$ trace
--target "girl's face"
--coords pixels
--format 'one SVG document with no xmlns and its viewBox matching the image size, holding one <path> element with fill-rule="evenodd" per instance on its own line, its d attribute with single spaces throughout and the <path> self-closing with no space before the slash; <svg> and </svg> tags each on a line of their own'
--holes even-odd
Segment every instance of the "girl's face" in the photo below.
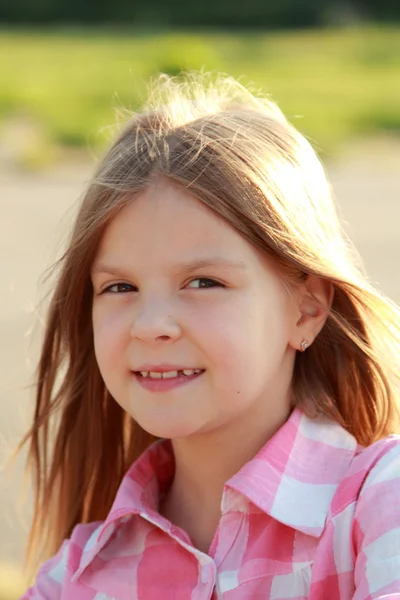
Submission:
<svg viewBox="0 0 400 600">
<path fill-rule="evenodd" d="M 286 419 L 290 409 L 290 384 L 298 335 L 295 327 L 301 313 L 287 293 L 271 262 L 217 215 L 182 189 L 160 180 L 123 209 L 110 224 L 102 240 L 92 271 L 94 293 L 93 306 L 94 345 L 100 372 L 109 391 L 119 404 L 148 432 L 163 438 L 180 438 L 221 429 L 235 422 L 250 428 Z M 202 370 L 200 374 L 145 381 L 138 371 Z"/>
</svg>

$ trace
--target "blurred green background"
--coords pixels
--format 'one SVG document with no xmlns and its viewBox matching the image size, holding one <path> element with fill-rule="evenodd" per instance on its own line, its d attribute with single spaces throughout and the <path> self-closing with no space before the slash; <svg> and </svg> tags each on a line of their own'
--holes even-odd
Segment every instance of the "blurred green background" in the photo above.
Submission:
<svg viewBox="0 0 400 600">
<path fill-rule="evenodd" d="M 28 132 L 16 160 L 28 169 L 45 165 L 69 150 L 76 149 L 92 150 L 104 145 L 109 139 L 118 108 L 135 109 L 141 101 L 146 83 L 151 76 L 159 72 L 175 74 L 188 69 L 223 71 L 260 87 L 272 96 L 298 128 L 309 137 L 319 151 L 326 156 L 336 151 L 351 138 L 380 131 L 400 132 L 400 27 L 395 25 L 362 25 L 349 27 L 284 31 L 229 31 L 211 32 L 171 31 L 151 33 L 106 30 L 102 29 L 0 31 L 0 127 L 4 132 L 18 124 Z"/>
<path fill-rule="evenodd" d="M 16 266 L 20 245 L 11 251 L 19 216 L 8 224 L 7 206 L 15 206 L 28 222 L 34 216 L 40 224 L 54 208 L 47 199 L 28 210 L 30 195 L 38 180 L 26 176 L 49 171 L 67 161 L 92 163 L 112 137 L 116 120 L 123 109 L 134 110 L 142 101 L 148 79 L 160 72 L 174 75 L 189 69 L 223 71 L 270 94 L 297 128 L 307 136 L 324 160 L 340 156 L 352 141 L 385 137 L 400 140 L 400 4 L 389 0 L 248 0 L 242 4 L 231 0 L 204 0 L 200 3 L 122 0 L 100 3 L 93 0 L 4 0 L 0 7 L 0 183 L 8 182 L 0 193 L 2 217 L 12 239 L 4 251 L 4 266 L 14 257 Z M 23 587 L 15 552 L 9 555 L 4 544 L 12 529 L 0 522 L 2 550 L 0 559 L 0 600 L 16 600 Z M 9 294 L 5 321 L 1 322 L 5 351 L 13 357 L 10 342 L 17 328 L 7 331 L 11 313 L 21 328 L 27 324 L 15 311 L 15 297 Z M 365 205 L 357 204 L 357 182 L 365 178 L 362 169 L 350 180 L 349 197 L 353 198 L 355 220 Z M 49 179 L 40 179 L 40 190 L 49 189 L 49 196 L 56 199 L 66 179 L 50 190 L 48 181 L 55 183 L 49 174 Z M 377 219 L 372 216 L 364 231 L 366 254 Z M 382 243 L 397 239 L 397 233 L 389 229 L 390 217 L 382 234 Z M 0 497 L 0 506 L 10 503 L 18 490 L 14 488 Z M 31 270 L 32 282 L 40 275 L 42 256 Z M 386 195 L 394 207 L 397 191 Z M 27 270 L 25 255 L 21 254 L 20 268 Z M 393 246 L 386 248 L 381 257 L 393 254 Z M 393 191 L 399 179 L 393 179 Z M 377 255 L 375 246 L 370 255 Z"/>
</svg>

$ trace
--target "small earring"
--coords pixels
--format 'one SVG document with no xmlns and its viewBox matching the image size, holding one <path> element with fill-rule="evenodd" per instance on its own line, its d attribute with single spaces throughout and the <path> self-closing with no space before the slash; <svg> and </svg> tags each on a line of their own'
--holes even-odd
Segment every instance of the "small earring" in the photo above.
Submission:
<svg viewBox="0 0 400 600">
<path fill-rule="evenodd" d="M 304 339 L 301 343 L 300 345 L 300 349 L 303 353 L 310 345 L 308 341 Z"/>
</svg>

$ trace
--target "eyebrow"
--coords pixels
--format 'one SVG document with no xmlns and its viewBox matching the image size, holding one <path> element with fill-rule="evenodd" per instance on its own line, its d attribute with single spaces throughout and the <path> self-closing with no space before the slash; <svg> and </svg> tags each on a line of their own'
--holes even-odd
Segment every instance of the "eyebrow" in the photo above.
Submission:
<svg viewBox="0 0 400 600">
<path fill-rule="evenodd" d="M 236 261 L 220 257 L 209 257 L 211 258 L 196 259 L 186 263 L 177 264 L 172 270 L 176 272 L 180 272 L 188 274 L 199 269 L 217 267 L 229 270 L 243 270 L 246 268 L 246 264 L 242 261 Z M 91 275 L 108 274 L 119 276 L 123 275 L 124 270 L 103 262 L 97 262 L 91 270 Z"/>
</svg>

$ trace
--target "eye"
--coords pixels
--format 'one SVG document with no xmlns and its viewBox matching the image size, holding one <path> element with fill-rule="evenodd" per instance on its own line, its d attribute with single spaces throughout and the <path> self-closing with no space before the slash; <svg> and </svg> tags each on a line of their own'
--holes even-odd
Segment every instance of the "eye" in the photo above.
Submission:
<svg viewBox="0 0 400 600">
<path fill-rule="evenodd" d="M 207 284 L 203 285 L 195 286 L 195 289 L 205 289 L 215 287 L 225 287 L 224 285 L 217 281 L 213 279 L 207 278 L 196 278 L 191 281 L 188 285 L 188 287 L 195 282 L 202 282 Z"/>
<path fill-rule="evenodd" d="M 102 289 L 101 294 L 107 293 L 118 294 L 130 292 L 135 291 L 135 287 L 129 284 L 123 283 L 116 283 L 107 287 L 103 290 Z"/>
</svg>

